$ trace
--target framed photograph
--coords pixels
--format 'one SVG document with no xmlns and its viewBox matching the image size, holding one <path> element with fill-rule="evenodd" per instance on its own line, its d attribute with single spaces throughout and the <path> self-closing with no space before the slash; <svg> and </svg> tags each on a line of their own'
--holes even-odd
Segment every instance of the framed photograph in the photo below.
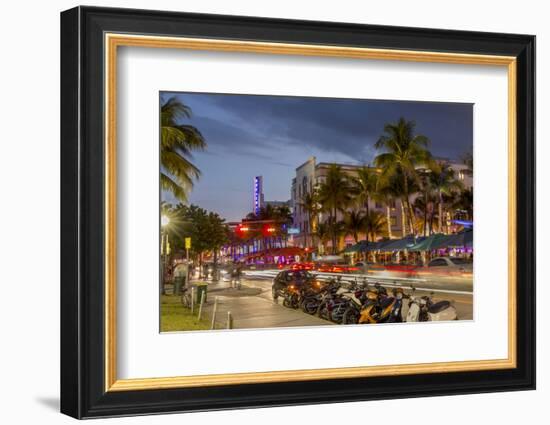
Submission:
<svg viewBox="0 0 550 425">
<path fill-rule="evenodd" d="M 82 418 L 535 389 L 535 36 L 87 7 L 78 7 L 61 13 L 61 190 L 62 194 L 61 369 L 61 412 Z"/>
</svg>

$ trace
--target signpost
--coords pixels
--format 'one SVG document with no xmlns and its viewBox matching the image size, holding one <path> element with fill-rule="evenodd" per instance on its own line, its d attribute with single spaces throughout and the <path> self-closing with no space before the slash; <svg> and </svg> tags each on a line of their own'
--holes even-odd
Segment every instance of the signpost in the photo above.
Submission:
<svg viewBox="0 0 550 425">
<path fill-rule="evenodd" d="M 191 247 L 191 237 L 186 237 L 185 239 L 186 259 L 187 264 L 186 281 L 186 286 L 188 287 L 190 286 L 189 281 L 190 277 L 189 268 L 190 267 L 189 260 L 189 250 Z"/>
</svg>

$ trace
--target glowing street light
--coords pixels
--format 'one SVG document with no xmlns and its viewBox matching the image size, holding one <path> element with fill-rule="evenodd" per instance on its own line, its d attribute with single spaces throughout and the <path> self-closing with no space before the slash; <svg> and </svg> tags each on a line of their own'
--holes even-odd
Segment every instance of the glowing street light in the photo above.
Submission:
<svg viewBox="0 0 550 425">
<path fill-rule="evenodd" d="M 161 218 L 161 226 L 164 227 L 168 225 L 170 221 L 169 217 L 168 217 L 164 215 L 162 215 Z"/>
</svg>

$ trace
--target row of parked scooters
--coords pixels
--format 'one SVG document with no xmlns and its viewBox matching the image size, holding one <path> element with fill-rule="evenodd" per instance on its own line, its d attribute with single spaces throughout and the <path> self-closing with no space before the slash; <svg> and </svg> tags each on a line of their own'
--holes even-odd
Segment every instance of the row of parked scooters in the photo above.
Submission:
<svg viewBox="0 0 550 425">
<path fill-rule="evenodd" d="M 362 283 L 354 282 L 343 282 L 340 278 L 324 282 L 317 280 L 312 280 L 290 284 L 280 291 L 272 293 L 275 300 L 281 296 L 285 307 L 301 310 L 308 314 L 315 315 L 338 324 L 365 324 L 411 322 L 441 321 L 458 320 L 456 309 L 450 301 L 433 302 L 432 294 L 419 296 L 415 294 L 416 290 L 412 285 L 410 293 L 406 294 L 401 287 L 393 288 L 389 291 L 378 283 L 368 283 L 365 279 Z"/>
</svg>

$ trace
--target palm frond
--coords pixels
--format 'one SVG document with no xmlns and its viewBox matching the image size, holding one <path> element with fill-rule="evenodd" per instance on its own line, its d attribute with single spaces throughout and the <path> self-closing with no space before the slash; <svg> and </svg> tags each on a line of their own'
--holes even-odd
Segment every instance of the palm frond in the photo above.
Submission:
<svg viewBox="0 0 550 425">
<path fill-rule="evenodd" d="M 177 198 L 183 202 L 187 202 L 187 195 L 185 190 L 177 183 L 164 173 L 161 172 L 160 177 L 160 183 L 162 189 L 170 192 Z"/>
</svg>

